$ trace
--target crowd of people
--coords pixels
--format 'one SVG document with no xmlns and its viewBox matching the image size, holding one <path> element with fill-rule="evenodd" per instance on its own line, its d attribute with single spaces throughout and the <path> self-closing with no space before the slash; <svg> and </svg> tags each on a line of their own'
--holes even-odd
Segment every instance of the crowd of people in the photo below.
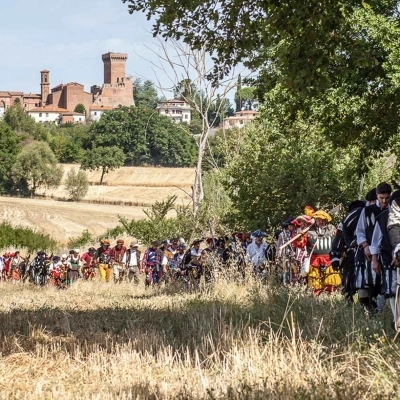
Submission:
<svg viewBox="0 0 400 400">
<path fill-rule="evenodd" d="M 356 293 L 360 304 L 369 312 L 381 312 L 387 300 L 390 305 L 393 316 L 393 327 L 397 329 L 398 266 L 400 262 L 400 190 L 393 192 L 390 184 L 383 182 L 368 192 L 365 200 L 356 200 L 349 204 L 348 213 L 337 228 L 332 225 L 332 217 L 327 212 L 306 207 L 302 215 L 283 221 L 281 230 L 276 232 L 273 240 L 268 242 L 266 233 L 261 230 L 246 233 L 236 232 L 229 236 L 194 240 L 187 248 L 184 239 L 172 238 L 154 242 L 143 252 L 139 250 L 139 243 L 134 240 L 126 247 L 123 239 L 117 240 L 113 247 L 108 239 L 102 239 L 99 248 L 89 247 L 82 255 L 78 247 L 60 256 L 47 254 L 40 250 L 32 261 L 22 258 L 19 252 L 4 254 L 0 259 L 1 280 L 22 281 L 28 280 L 38 285 L 50 284 L 64 289 L 79 279 L 88 280 L 99 279 L 105 282 L 113 281 L 117 284 L 124 281 L 139 285 L 143 273 L 145 287 L 180 282 L 186 290 L 199 286 L 202 276 L 207 285 L 213 282 L 220 276 L 244 280 L 249 275 L 263 282 L 272 277 L 285 285 L 307 285 L 315 295 L 340 290 L 348 301 L 353 301 Z"/>
</svg>

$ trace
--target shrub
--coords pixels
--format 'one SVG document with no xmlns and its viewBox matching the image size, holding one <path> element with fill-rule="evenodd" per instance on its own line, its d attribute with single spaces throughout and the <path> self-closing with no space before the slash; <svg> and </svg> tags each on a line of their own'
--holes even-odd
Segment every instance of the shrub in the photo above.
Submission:
<svg viewBox="0 0 400 400">
<path fill-rule="evenodd" d="M 74 201 L 78 201 L 82 199 L 87 194 L 89 186 L 89 182 L 87 176 L 85 172 L 80 170 L 76 171 L 72 168 L 68 173 L 66 178 L 65 185 L 67 191 L 70 199 Z"/>
</svg>

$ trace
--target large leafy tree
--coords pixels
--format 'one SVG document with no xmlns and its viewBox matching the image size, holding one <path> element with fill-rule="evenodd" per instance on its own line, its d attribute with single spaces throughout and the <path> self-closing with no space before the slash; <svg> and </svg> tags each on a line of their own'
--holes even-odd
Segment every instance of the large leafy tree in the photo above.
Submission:
<svg viewBox="0 0 400 400">
<path fill-rule="evenodd" d="M 143 80 L 139 78 L 134 80 L 133 91 L 133 95 L 136 106 L 141 107 L 147 107 L 152 109 L 156 108 L 158 102 L 160 101 L 157 90 L 153 82 L 149 80 Z"/>
<path fill-rule="evenodd" d="M 169 166 L 189 166 L 193 164 L 196 153 L 195 144 L 193 140 L 184 130 L 181 125 L 171 121 L 168 117 L 158 115 L 158 111 L 145 107 L 121 107 L 104 113 L 100 121 L 92 126 L 91 130 L 93 134 L 93 146 L 116 146 L 123 151 L 129 163 L 138 165 L 143 164 L 151 164 Z"/>
<path fill-rule="evenodd" d="M 202 2 L 192 1 L 178 3 L 165 1 L 122 0 L 129 5 L 130 13 L 141 11 L 154 21 L 153 32 L 155 36 L 182 40 L 195 49 L 206 48 L 213 56 L 215 65 L 213 77 L 225 76 L 232 67 L 240 63 L 259 72 L 257 83 L 259 97 L 264 100 L 267 112 L 263 117 L 276 119 L 283 129 L 289 129 L 299 113 L 310 123 L 321 122 L 320 132 L 336 145 L 343 147 L 358 143 L 363 149 L 363 153 L 383 149 L 390 138 L 398 132 L 400 120 L 400 71 L 398 65 L 400 51 L 399 2 L 395 0 L 352 0 L 262 1 L 256 0 L 242 2 L 207 0 Z M 367 167 L 360 162 L 359 168 Z"/>
<path fill-rule="evenodd" d="M 19 139 L 15 132 L 4 122 L 0 120 L 0 146 L 1 150 L 0 155 L 0 193 L 4 193 L 9 190 L 11 184 L 12 178 L 11 171 L 12 167 L 16 160 L 16 158 L 21 149 L 19 143 Z"/>
<path fill-rule="evenodd" d="M 107 147 L 99 146 L 86 151 L 82 158 L 81 165 L 81 170 L 101 170 L 100 186 L 103 182 L 104 174 L 119 168 L 123 166 L 125 161 L 125 156 L 122 150 L 116 146 L 109 146 Z"/>
<path fill-rule="evenodd" d="M 241 137 L 237 137 L 239 149 L 231 152 L 230 158 L 226 159 L 226 167 L 222 170 L 224 185 L 238 213 L 236 218 L 250 228 L 274 226 L 289 215 L 298 215 L 306 205 L 330 208 L 340 203 L 345 204 L 357 197 L 359 183 L 352 167 L 359 151 L 356 147 L 350 147 L 345 150 L 335 149 L 333 145 L 325 139 L 315 127 L 311 129 L 307 124 L 297 121 L 296 126 L 300 140 L 293 135 L 285 135 L 265 125 L 248 126 Z"/>
<path fill-rule="evenodd" d="M 57 159 L 47 143 L 34 141 L 24 147 L 17 157 L 14 165 L 11 170 L 12 174 L 12 178 L 17 188 L 33 196 L 38 188 L 43 187 L 51 188 L 59 186 L 62 176 L 62 168 L 57 165 Z"/>
</svg>

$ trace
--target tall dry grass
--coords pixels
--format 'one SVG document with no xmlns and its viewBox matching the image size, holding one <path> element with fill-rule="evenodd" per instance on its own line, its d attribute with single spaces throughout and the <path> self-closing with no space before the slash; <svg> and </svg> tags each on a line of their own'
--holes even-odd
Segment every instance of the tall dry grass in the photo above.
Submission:
<svg viewBox="0 0 400 400">
<path fill-rule="evenodd" d="M 65 291 L 21 285 L 0 284 L 0 392 L 3 399 L 281 399 L 295 398 L 302 399 L 398 398 L 397 384 L 400 350 L 390 330 L 390 312 L 371 317 L 364 314 L 358 305 L 346 305 L 339 295 L 314 297 L 301 288 L 264 287 L 250 281 L 245 284 L 221 283 L 195 293 L 183 293 L 167 288 L 159 288 L 145 291 L 143 286 L 135 287 L 125 283 L 120 285 L 80 282 Z"/>
</svg>

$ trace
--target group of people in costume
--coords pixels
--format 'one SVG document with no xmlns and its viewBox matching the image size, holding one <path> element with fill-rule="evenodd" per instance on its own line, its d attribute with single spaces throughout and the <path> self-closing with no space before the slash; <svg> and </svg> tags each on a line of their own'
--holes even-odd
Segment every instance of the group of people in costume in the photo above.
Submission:
<svg viewBox="0 0 400 400">
<path fill-rule="evenodd" d="M 139 284 L 143 273 L 146 287 L 180 281 L 186 289 L 199 285 L 202 275 L 206 284 L 214 282 L 218 275 L 228 275 L 242 279 L 250 274 L 262 281 L 273 275 L 286 285 L 296 284 L 308 286 L 315 295 L 340 290 L 348 301 L 353 301 L 356 293 L 360 304 L 370 312 L 381 312 L 386 302 L 390 304 L 393 315 L 393 326 L 397 328 L 397 306 L 400 257 L 400 190 L 393 192 L 390 184 L 383 182 L 370 190 L 364 200 L 356 200 L 349 204 L 347 214 L 336 228 L 332 223 L 332 217 L 324 210 L 314 210 L 307 206 L 303 213 L 295 218 L 288 218 L 282 225 L 282 230 L 277 232 L 273 241 L 267 241 L 265 232 L 261 230 L 246 233 L 235 232 L 230 236 L 194 240 L 188 248 L 183 239 L 165 239 L 160 242 L 156 240 L 142 252 L 137 241 L 132 241 L 127 248 L 123 239 L 118 239 L 113 247 L 108 239 L 102 239 L 99 248 L 90 247 L 82 255 L 79 249 L 73 249 L 67 254 L 48 256 L 41 250 L 32 261 L 20 257 L 19 252 L 4 254 L 0 259 L 0 276 L 2 280 L 23 280 L 27 278 L 38 285 L 49 283 L 60 288 L 66 287 L 79 279 L 92 280 L 98 275 L 101 281 L 128 282 Z"/>
<path fill-rule="evenodd" d="M 381 312 L 385 303 L 389 302 L 393 316 L 393 327 L 397 329 L 399 296 L 398 289 L 400 257 L 400 189 L 393 192 L 390 184 L 383 182 L 367 193 L 365 200 L 357 200 L 350 203 L 345 217 L 336 228 L 330 224 L 332 216 L 321 210 L 315 212 L 308 207 L 304 215 L 285 221 L 283 230 L 279 235 L 276 242 L 278 262 L 283 266 L 284 276 L 282 280 L 286 283 L 297 283 L 306 282 L 315 294 L 334 291 L 340 288 L 347 301 L 353 301 L 356 293 L 360 304 L 370 312 Z M 290 278 L 285 277 L 289 270 Z"/>
</svg>

